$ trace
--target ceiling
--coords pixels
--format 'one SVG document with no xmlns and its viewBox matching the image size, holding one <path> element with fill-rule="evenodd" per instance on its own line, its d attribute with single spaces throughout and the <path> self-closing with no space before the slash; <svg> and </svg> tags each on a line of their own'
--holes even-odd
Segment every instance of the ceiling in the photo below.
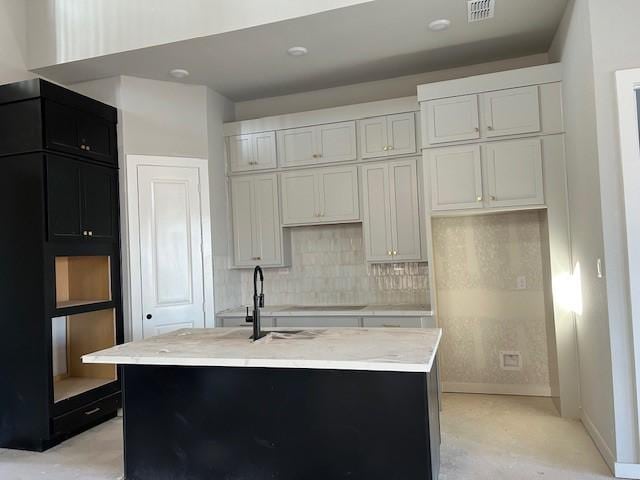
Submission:
<svg viewBox="0 0 640 480">
<path fill-rule="evenodd" d="M 466 0 L 377 0 L 369 3 L 247 29 L 42 68 L 35 71 L 60 83 L 67 84 L 118 75 L 129 75 L 155 79 L 176 81 L 167 74 L 171 68 L 185 68 L 192 74 L 182 82 L 207 85 L 234 101 L 242 101 L 426 72 L 450 67 L 547 52 L 568 0 L 496 0 L 495 18 L 472 24 L 467 23 Z M 446 17 L 453 23 L 447 31 L 436 33 L 426 28 L 429 21 Z M 298 45 L 308 47 L 309 55 L 291 58 L 286 52 L 287 48 Z"/>
</svg>

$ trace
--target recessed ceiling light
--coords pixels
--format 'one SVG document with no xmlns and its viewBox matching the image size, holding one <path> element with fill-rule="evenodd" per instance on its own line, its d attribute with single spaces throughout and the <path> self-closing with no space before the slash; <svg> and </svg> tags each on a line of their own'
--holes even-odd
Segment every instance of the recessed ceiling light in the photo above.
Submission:
<svg viewBox="0 0 640 480">
<path fill-rule="evenodd" d="M 451 21 L 447 19 L 439 19 L 433 21 L 429 23 L 428 28 L 433 31 L 439 32 L 445 30 L 449 28 L 451 24 Z"/>
<path fill-rule="evenodd" d="M 169 74 L 173 77 L 178 79 L 182 79 L 188 77 L 190 74 L 189 70 L 178 68 L 169 71 Z"/>
<path fill-rule="evenodd" d="M 308 49 L 304 47 L 300 46 L 296 46 L 289 48 L 287 51 L 288 54 L 292 56 L 302 56 L 307 54 L 308 53 Z"/>
</svg>

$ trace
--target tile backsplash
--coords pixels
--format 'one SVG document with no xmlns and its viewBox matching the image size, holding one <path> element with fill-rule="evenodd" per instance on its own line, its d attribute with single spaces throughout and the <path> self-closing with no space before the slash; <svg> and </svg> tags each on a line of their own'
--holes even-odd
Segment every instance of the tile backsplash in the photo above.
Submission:
<svg viewBox="0 0 640 480">
<path fill-rule="evenodd" d="M 282 304 L 311 305 L 424 304 L 428 303 L 428 271 L 426 263 L 369 264 L 365 262 L 362 227 L 360 223 L 339 225 L 297 227 L 291 229 L 292 262 L 289 268 L 265 269 L 265 292 L 267 304 Z M 252 271 L 243 270 L 241 274 L 242 294 L 242 304 L 247 305 L 252 302 Z"/>
</svg>

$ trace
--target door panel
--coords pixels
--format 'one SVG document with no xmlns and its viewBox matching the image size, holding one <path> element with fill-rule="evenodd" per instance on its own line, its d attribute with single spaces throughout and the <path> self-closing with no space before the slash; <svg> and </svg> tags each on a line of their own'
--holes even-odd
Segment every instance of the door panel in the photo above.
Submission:
<svg viewBox="0 0 640 480">
<path fill-rule="evenodd" d="M 478 99 L 477 95 L 469 95 L 450 98 L 435 100 L 427 102 L 427 124 L 428 140 L 430 144 L 436 144 L 441 143 L 476 139 L 480 138 L 478 110 Z"/>
<path fill-rule="evenodd" d="M 430 167 L 432 194 L 432 210 L 474 209 L 483 207 L 482 180 L 480 147 L 475 145 L 452 147 L 432 150 L 428 151 Z"/>
<path fill-rule="evenodd" d="M 228 137 L 228 142 L 230 165 L 231 172 L 239 172 L 251 170 L 253 169 L 254 156 L 253 139 L 253 135 L 248 134 L 246 135 L 241 135 Z"/>
<path fill-rule="evenodd" d="M 277 131 L 277 144 L 279 163 L 284 167 L 310 163 L 315 162 L 317 157 L 321 153 L 316 149 L 315 134 L 315 126 L 295 129 Z"/>
<path fill-rule="evenodd" d="M 359 220 L 359 201 L 357 175 L 357 167 L 338 168 L 331 168 L 319 170 L 317 174 L 320 194 L 320 218 L 322 222 L 333 222 L 355 220 Z"/>
<path fill-rule="evenodd" d="M 359 122 L 360 128 L 360 146 L 361 156 L 363 159 L 368 158 L 383 157 L 387 155 L 387 148 L 388 144 L 387 133 L 387 121 L 385 116 L 365 119 Z"/>
<path fill-rule="evenodd" d="M 276 155 L 276 149 L 275 132 L 266 132 L 253 135 L 254 161 L 255 161 L 254 170 L 267 169 L 276 168 L 277 164 Z"/>
<path fill-rule="evenodd" d="M 258 254 L 254 250 L 254 244 L 258 241 L 254 238 L 255 232 L 255 217 L 253 209 L 253 193 L 251 177 L 233 177 L 231 181 L 232 207 L 233 236 L 234 240 L 234 258 L 236 266 L 248 266 L 255 263 L 255 258 Z"/>
<path fill-rule="evenodd" d="M 389 146 L 388 155 L 402 155 L 414 153 L 416 152 L 415 116 L 413 112 L 387 116 L 387 120 L 389 141 Z"/>
<path fill-rule="evenodd" d="M 143 336 L 149 337 L 189 325 L 193 327 L 204 327 L 203 265 L 202 260 L 202 235 L 198 169 L 144 165 L 138 167 L 138 195 L 140 218 L 140 242 L 143 315 Z"/>
<path fill-rule="evenodd" d="M 321 157 L 319 163 L 326 162 L 334 162 L 356 160 L 357 156 L 356 149 L 356 144 L 355 121 L 316 126 L 317 136 L 317 140 Z"/>
<path fill-rule="evenodd" d="M 78 112 L 71 108 L 47 100 L 45 103 L 45 130 L 47 147 L 56 150 L 64 152 L 75 153 L 79 152 L 78 135 L 77 128 Z"/>
<path fill-rule="evenodd" d="M 319 214 L 320 212 L 316 174 L 314 170 L 302 170 L 304 171 L 288 172 L 281 174 L 282 184 L 282 200 L 283 224 L 287 225 L 311 223 L 316 223 L 320 221 Z"/>
<path fill-rule="evenodd" d="M 494 143 L 486 145 L 486 171 L 489 195 L 488 204 L 492 207 L 497 207 L 544 204 L 544 200 L 541 143 L 539 139 L 527 139 L 514 141 Z"/>
<path fill-rule="evenodd" d="M 98 117 L 78 112 L 78 123 L 77 127 L 79 148 L 84 151 L 83 155 L 93 158 L 100 161 L 105 161 L 111 163 L 115 163 L 116 154 L 115 149 L 115 126 L 112 124 Z"/>
<path fill-rule="evenodd" d="M 540 119 L 539 93 L 537 86 L 533 86 L 493 92 L 484 94 L 484 101 L 486 128 L 486 136 L 491 137 L 539 132 L 541 128 Z"/>
<path fill-rule="evenodd" d="M 277 175 L 264 176 L 256 177 L 253 182 L 256 218 L 257 238 L 257 250 L 258 262 L 264 266 L 278 265 L 282 264 L 282 254 L 281 231 L 278 204 Z"/>
<path fill-rule="evenodd" d="M 82 196 L 82 229 L 87 231 L 89 236 L 93 238 L 114 239 L 117 202 L 116 199 L 116 191 L 117 173 L 110 169 L 89 165 L 84 165 L 81 170 Z"/>
<path fill-rule="evenodd" d="M 80 164 L 69 159 L 47 154 L 46 158 L 47 184 L 48 240 L 82 238 L 81 211 Z"/>
<path fill-rule="evenodd" d="M 390 182 L 391 214 L 391 219 L 393 246 L 393 259 L 403 261 L 420 260 L 421 256 L 420 233 L 420 225 L 418 201 L 417 176 L 416 164 L 415 160 L 396 162 L 389 165 Z"/>
<path fill-rule="evenodd" d="M 391 233 L 391 217 L 389 199 L 388 168 L 386 164 L 362 166 L 363 210 L 363 227 L 367 261 L 389 261 L 391 257 L 390 252 L 392 248 Z"/>
</svg>

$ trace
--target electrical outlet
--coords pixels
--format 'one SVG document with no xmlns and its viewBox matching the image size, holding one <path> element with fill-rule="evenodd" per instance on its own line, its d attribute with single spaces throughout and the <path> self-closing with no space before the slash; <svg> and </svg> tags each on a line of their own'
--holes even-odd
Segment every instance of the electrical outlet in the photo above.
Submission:
<svg viewBox="0 0 640 480">
<path fill-rule="evenodd" d="M 517 351 L 499 351 L 500 359 L 500 365 L 501 369 L 506 370 L 522 370 L 522 362 L 521 353 Z"/>
<path fill-rule="evenodd" d="M 523 290 L 527 288 L 527 284 L 526 277 L 524 276 L 518 276 L 517 279 L 516 284 L 516 288 L 519 290 Z"/>
</svg>

